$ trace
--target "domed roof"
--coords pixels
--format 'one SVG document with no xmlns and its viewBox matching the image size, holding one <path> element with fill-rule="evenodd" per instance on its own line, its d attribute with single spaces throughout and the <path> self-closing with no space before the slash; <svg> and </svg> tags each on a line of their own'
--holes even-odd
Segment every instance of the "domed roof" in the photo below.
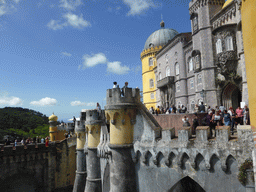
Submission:
<svg viewBox="0 0 256 192">
<path fill-rule="evenodd" d="M 232 2 L 234 0 L 226 0 L 226 1 L 223 6 L 222 9 L 224 8 Z"/>
<path fill-rule="evenodd" d="M 161 29 L 158 30 L 151 34 L 146 41 L 144 48 L 144 51 L 152 46 L 162 46 L 168 43 L 168 41 L 174 38 L 178 33 L 176 30 L 172 29 L 164 28 L 164 23 L 162 20 L 160 24 L 161 25 Z"/>
<path fill-rule="evenodd" d="M 48 119 L 50 120 L 48 121 L 57 121 L 58 119 L 58 118 L 55 114 L 54 116 L 54 112 Z"/>
</svg>

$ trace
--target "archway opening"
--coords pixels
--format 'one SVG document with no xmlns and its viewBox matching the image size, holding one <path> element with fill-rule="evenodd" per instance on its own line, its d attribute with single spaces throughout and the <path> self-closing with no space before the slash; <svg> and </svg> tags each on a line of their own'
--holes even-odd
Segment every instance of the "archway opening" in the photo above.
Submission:
<svg viewBox="0 0 256 192">
<path fill-rule="evenodd" d="M 205 192 L 205 190 L 195 181 L 188 176 L 186 177 L 185 177 L 175 184 L 168 192 Z"/>
<path fill-rule="evenodd" d="M 241 92 L 237 86 L 231 83 L 230 83 L 223 89 L 222 96 L 222 104 L 227 110 L 229 107 L 233 107 L 235 110 L 239 105 L 240 107 L 240 101 L 241 103 L 242 96 Z"/>
</svg>

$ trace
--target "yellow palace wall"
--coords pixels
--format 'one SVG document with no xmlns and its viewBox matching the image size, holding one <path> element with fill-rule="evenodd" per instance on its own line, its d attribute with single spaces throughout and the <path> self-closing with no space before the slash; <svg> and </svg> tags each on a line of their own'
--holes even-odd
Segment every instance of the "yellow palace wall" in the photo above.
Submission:
<svg viewBox="0 0 256 192">
<path fill-rule="evenodd" d="M 244 50 L 245 58 L 246 70 L 248 89 L 249 99 L 250 117 L 252 129 L 254 133 L 254 136 L 256 136 L 256 82 L 256 10 L 255 12 L 256 5 L 256 1 L 254 0 L 242 0 L 241 15 L 242 13 L 242 30 L 243 34 Z M 256 138 L 254 138 L 254 143 L 256 143 Z"/>
<path fill-rule="evenodd" d="M 141 54 L 142 68 L 142 72 L 143 90 L 143 99 L 144 105 L 149 109 L 152 105 L 155 109 L 156 105 L 156 80 L 155 76 L 154 69 L 156 66 L 155 56 L 156 52 L 163 48 L 160 46 L 158 47 L 153 47 L 143 51 Z M 153 79 L 154 81 L 154 85 L 151 89 L 150 86 L 150 79 Z M 153 60 L 153 66 L 149 66 L 149 58 L 152 58 Z M 151 93 L 154 93 L 154 99 L 151 99 Z"/>
</svg>

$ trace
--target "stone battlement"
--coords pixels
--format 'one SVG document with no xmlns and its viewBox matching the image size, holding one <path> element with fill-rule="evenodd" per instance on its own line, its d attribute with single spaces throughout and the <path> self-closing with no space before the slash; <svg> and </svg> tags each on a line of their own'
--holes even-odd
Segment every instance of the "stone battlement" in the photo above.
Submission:
<svg viewBox="0 0 256 192">
<path fill-rule="evenodd" d="M 140 102 L 140 89 L 136 88 L 124 88 L 124 92 L 122 96 L 122 93 L 121 95 L 122 89 L 116 88 L 112 88 L 114 89 L 108 89 L 107 92 L 106 100 L 106 104 L 105 108 L 107 109 L 111 106 L 126 105 L 135 105 Z"/>
<path fill-rule="evenodd" d="M 36 144 L 20 145 L 14 147 L 11 145 L 6 146 L 2 145 L 0 145 L 1 150 L 0 153 L 0 157 L 2 157 L 8 155 L 13 155 L 29 153 L 47 152 L 50 151 L 51 148 L 53 143 L 49 143 L 49 147 L 47 147 L 46 148 L 45 143 L 40 143 Z"/>
</svg>

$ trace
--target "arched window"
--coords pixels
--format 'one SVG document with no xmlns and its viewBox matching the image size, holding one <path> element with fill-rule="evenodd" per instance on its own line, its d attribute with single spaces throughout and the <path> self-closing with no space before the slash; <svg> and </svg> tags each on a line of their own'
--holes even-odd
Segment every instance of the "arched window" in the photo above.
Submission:
<svg viewBox="0 0 256 192">
<path fill-rule="evenodd" d="M 194 112 L 195 105 L 195 101 L 193 99 L 191 102 L 191 112 Z"/>
<path fill-rule="evenodd" d="M 170 67 L 168 65 L 166 68 L 166 77 L 170 76 Z"/>
<path fill-rule="evenodd" d="M 193 89 L 194 89 L 194 80 L 192 78 L 190 81 L 190 88 Z"/>
<path fill-rule="evenodd" d="M 154 81 L 155 80 L 151 79 L 149 80 L 150 88 L 154 88 Z"/>
<path fill-rule="evenodd" d="M 180 90 L 180 83 L 178 81 L 176 84 L 176 92 L 179 92 Z"/>
<path fill-rule="evenodd" d="M 179 64 L 177 62 L 175 65 L 175 69 L 176 75 L 179 75 Z"/>
<path fill-rule="evenodd" d="M 216 42 L 216 53 L 218 54 L 222 52 L 222 44 L 221 39 L 218 39 Z"/>
<path fill-rule="evenodd" d="M 201 84 L 202 82 L 202 75 L 200 74 L 198 74 L 197 79 L 198 84 Z"/>
<path fill-rule="evenodd" d="M 153 58 L 151 56 L 149 59 L 149 66 L 153 66 Z"/>
<path fill-rule="evenodd" d="M 169 59 L 169 57 L 167 53 L 165 56 L 166 63 L 168 63 Z"/>
<path fill-rule="evenodd" d="M 232 51 L 233 49 L 233 43 L 232 36 L 227 36 L 225 39 L 226 52 L 227 51 Z"/>
<path fill-rule="evenodd" d="M 163 79 L 162 78 L 161 72 L 159 72 L 159 80 Z"/>
<path fill-rule="evenodd" d="M 188 69 L 189 67 L 189 72 L 193 71 L 193 59 L 191 58 L 189 58 L 189 65 Z"/>
</svg>

